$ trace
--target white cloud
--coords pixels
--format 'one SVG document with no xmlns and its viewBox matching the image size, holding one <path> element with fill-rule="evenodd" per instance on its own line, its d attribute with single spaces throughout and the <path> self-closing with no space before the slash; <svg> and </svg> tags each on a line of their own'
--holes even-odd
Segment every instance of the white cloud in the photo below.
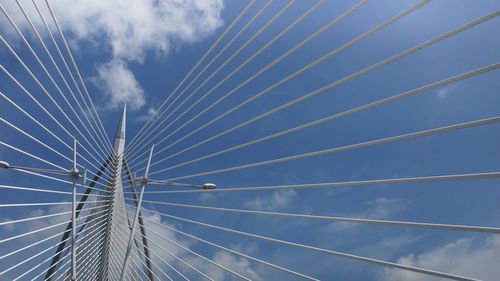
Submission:
<svg viewBox="0 0 500 281">
<path fill-rule="evenodd" d="M 201 202 L 207 202 L 211 200 L 215 197 L 214 194 L 212 194 L 208 192 L 205 192 L 198 195 L 198 200 Z"/>
<path fill-rule="evenodd" d="M 274 210 L 282 208 L 287 206 L 297 197 L 296 191 L 289 189 L 291 190 L 285 189 L 287 190 L 282 190 L 276 191 L 271 194 L 267 196 L 263 196 L 252 199 L 244 202 L 244 206 L 248 208 L 259 210 Z"/>
<path fill-rule="evenodd" d="M 126 63 L 123 60 L 115 59 L 108 63 L 99 65 L 97 69 L 98 73 L 98 77 L 91 79 L 103 92 L 110 100 L 106 107 L 114 109 L 124 103 L 128 104 L 132 110 L 138 109 L 145 104 L 145 94 L 143 90 L 140 86 L 133 73 L 128 67 Z"/>
<path fill-rule="evenodd" d="M 77 39 L 92 39 L 97 40 L 105 37 L 109 46 L 111 46 L 114 57 L 141 62 L 144 58 L 147 50 L 153 50 L 160 54 L 168 53 L 175 42 L 193 42 L 210 33 L 221 25 L 220 13 L 223 7 L 223 0 L 189 0 L 181 1 L 177 0 L 163 1 L 144 0 L 140 1 L 130 0 L 110 0 L 106 1 L 96 0 L 80 0 L 72 1 L 71 9 L 67 9 L 67 1 L 61 0 L 51 0 L 54 8 L 63 25 L 74 34 Z"/>
<path fill-rule="evenodd" d="M 222 250 L 220 251 L 216 251 L 213 256 L 210 260 L 219 264 L 253 280 L 263 280 L 262 276 L 258 274 L 249 261 L 245 258 L 238 257 L 227 252 Z M 202 272 L 210 277 L 215 280 L 240 280 L 236 276 L 229 272 L 207 262 L 199 258 L 195 257 L 191 255 L 192 256 L 187 256 L 183 259 Z"/>
<path fill-rule="evenodd" d="M 0 250 L 1 254 L 7 254 L 29 245 L 40 242 L 40 244 L 34 245 L 23 250 L 2 260 L 2 266 L 9 264 L 19 266 L 7 272 L 1 276 L 0 280 L 12 280 L 21 274 L 35 266 L 40 256 L 45 259 L 48 255 L 53 253 L 55 249 L 55 245 L 60 241 L 61 237 L 59 235 L 49 239 L 46 238 L 59 233 L 63 233 L 67 225 L 65 222 L 69 220 L 72 214 L 66 214 L 6 225 L 0 227 L 0 233 L 3 238 L 11 237 L 34 231 L 57 224 L 62 223 L 62 225 L 26 235 L 1 244 Z M 29 218 L 71 211 L 71 204 L 65 205 L 56 205 L 46 208 L 33 209 L 26 214 L 15 218 L 5 217 L 1 221 L 10 221 L 23 218 Z M 39 267 L 33 271 L 36 272 L 41 268 Z M 41 239 L 47 239 L 42 242 Z M 8 268 L 4 267 L 2 270 Z M 25 262 L 24 266 L 22 262 Z"/>
<path fill-rule="evenodd" d="M 223 0 L 171 0 L 167 1 L 145 0 L 73 0 L 70 4 L 64 0 L 51 0 L 50 2 L 61 25 L 74 48 L 81 48 L 82 41 L 105 54 L 108 49 L 111 56 L 108 62 L 97 66 L 99 70 L 98 76 L 93 79 L 111 99 L 111 105 L 127 101 L 132 109 L 141 107 L 144 103 L 144 92 L 126 62 L 134 62 L 143 63 L 148 53 L 152 52 L 159 56 L 166 56 L 171 49 L 184 43 L 192 43 L 198 41 L 211 34 L 214 30 L 222 25 L 221 12 L 223 8 Z M 27 34 L 32 32 L 14 1 L 0 0 L 17 23 Z M 45 29 L 31 1 L 21 1 L 34 23 L 41 32 Z M 124 93 L 116 90 L 117 83 L 108 82 L 107 77 L 118 78 L 121 74 L 124 78 Z M 50 20 L 50 15 L 43 1 L 37 1 L 46 19 Z M 6 29 L 6 34 L 15 35 L 9 25 L 2 20 L 2 30 Z M 52 32 L 56 30 L 55 26 L 51 26 Z"/>
<path fill-rule="evenodd" d="M 145 219 L 145 225 L 151 253 L 151 259 L 153 263 L 161 267 L 163 271 L 175 275 L 165 262 L 167 262 L 182 273 L 190 276 L 193 272 L 174 257 L 173 255 L 185 261 L 214 279 L 215 280 L 233 280 L 234 275 L 210 263 L 167 241 L 166 238 L 196 252 L 200 251 L 193 248 L 199 242 L 183 236 L 170 229 L 161 226 L 157 224 L 165 225 L 174 229 L 183 230 L 181 226 L 170 221 L 164 220 L 160 215 L 146 211 L 142 213 Z M 238 257 L 224 251 L 215 250 L 212 254 L 203 253 L 207 258 L 215 262 L 223 265 L 253 280 L 262 280 L 258 273 L 254 270 L 250 262 L 245 258 Z M 58 223 L 67 221 L 71 214 L 66 214 L 62 216 L 51 217 L 20 224 L 16 224 L 16 227 L 8 227 L 4 226 L 3 230 L 13 235 L 38 229 Z M 24 237 L 11 244 L 9 248 L 4 249 L 14 250 L 22 246 L 39 241 L 39 240 L 54 234 L 62 233 L 67 224 L 64 223 L 60 226 L 53 229 Z M 35 209 L 29 213 L 27 217 L 38 216 L 69 211 L 72 205 L 68 204 L 66 205 L 57 205 L 44 209 Z M 239 245 L 232 247 L 240 251 L 251 253 L 257 251 L 257 245 L 250 244 L 246 246 Z M 60 240 L 60 236 L 57 236 L 43 245 L 52 245 Z M 139 229 L 136 229 L 136 236 L 140 244 L 142 242 Z M 159 277 L 164 277 L 161 272 L 154 268 L 155 274 Z M 129 217 L 133 215 L 133 209 L 128 208 Z M 141 264 L 135 255 L 133 257 L 137 264 Z M 81 215 L 87 215 L 89 211 L 84 211 Z M 38 249 L 32 248 L 33 254 Z M 168 250 L 172 255 L 168 254 L 164 249 Z M 7 221 L 12 218 L 4 218 Z M 142 248 L 136 251 L 142 251 Z"/>
<path fill-rule="evenodd" d="M 255 271 L 248 259 L 231 254 L 226 251 L 220 250 L 215 252 L 211 260 L 242 275 L 247 277 L 252 280 L 263 280 L 264 278 Z M 197 268 L 215 280 L 240 280 L 234 274 L 206 262 L 199 258 L 195 258 L 191 256 L 186 259 Z M 248 254 L 254 254 L 258 249 L 257 245 L 253 244 L 246 245 L 248 246 L 240 245 L 236 245 L 230 248 L 236 251 L 242 252 Z"/>
<path fill-rule="evenodd" d="M 196 252 L 200 251 L 193 248 L 199 243 L 192 239 L 185 237 L 173 231 L 157 224 L 162 224 L 175 229 L 182 230 L 181 225 L 176 224 L 171 221 L 167 221 L 157 214 L 146 211 L 143 214 L 145 218 L 145 225 L 151 253 L 151 259 L 153 263 L 161 267 L 163 271 L 174 274 L 170 268 L 164 263 L 167 262 L 182 273 L 188 276 L 194 273 L 179 261 L 163 249 L 166 249 L 176 256 L 180 258 L 211 277 L 215 280 L 233 280 L 234 276 L 230 273 L 219 268 L 210 263 L 167 241 L 166 238 Z M 246 258 L 239 257 L 224 251 L 215 250 L 211 253 L 203 253 L 207 258 L 215 262 L 223 265 L 253 280 L 263 280 Z M 38 229 L 58 223 L 67 221 L 71 214 L 66 214 L 62 216 L 51 217 L 20 224 L 16 224 L 16 227 L 8 227 L 4 226 L 3 230 L 13 235 Z M 14 250 L 22 246 L 39 241 L 44 238 L 53 234 L 62 233 L 67 224 L 65 223 L 59 227 L 24 237 L 15 241 L 15 243 L 11 243 L 10 247 L 2 250 Z M 67 204 L 65 205 L 57 205 L 42 209 L 35 209 L 29 213 L 28 217 L 64 212 L 70 211 L 71 205 Z M 258 250 L 256 244 L 249 244 L 245 246 L 241 245 L 237 245 L 232 248 L 247 253 L 254 253 Z M 48 245 L 52 245 L 60 240 L 60 236 L 57 236 L 44 244 Z M 155 267 L 154 271 L 157 276 L 164 277 Z M 139 229 L 136 229 L 139 243 L 141 242 Z M 133 215 L 133 209 L 128 208 L 129 217 Z M 87 215 L 89 211 L 85 210 L 81 215 Z M 38 249 L 32 248 L 33 255 Z M 4 220 L 8 221 L 12 218 L 3 218 Z M 134 254 L 133 258 L 138 259 Z M 138 260 L 136 264 L 141 264 Z M 128 237 L 121 237 L 125 239 Z"/>
<path fill-rule="evenodd" d="M 381 219 L 386 219 L 394 216 L 401 213 L 407 208 L 408 204 L 407 202 L 401 199 L 397 198 L 390 198 L 380 197 L 373 200 L 368 201 L 364 203 L 367 207 L 366 209 L 360 212 L 352 214 L 341 214 L 339 215 L 350 217 L 358 218 Z M 343 222 L 335 222 L 325 226 L 325 230 L 329 232 L 337 231 L 342 230 L 350 230 L 360 225 L 359 224 Z"/>
<path fill-rule="evenodd" d="M 156 116 L 157 112 L 157 110 L 155 108 L 151 107 L 147 110 L 147 113 L 136 118 L 135 121 L 138 122 L 145 122 L 151 119 Z"/>
<path fill-rule="evenodd" d="M 255 270 L 251 268 L 249 261 L 245 258 L 238 258 L 231 254 L 225 251 L 219 251 L 214 254 L 213 261 L 220 264 L 230 268 L 235 271 L 247 277 L 252 280 L 263 280 Z"/>
<path fill-rule="evenodd" d="M 491 236 L 484 241 L 479 241 L 472 239 L 459 239 L 453 242 L 420 254 L 412 254 L 405 256 L 399 258 L 397 262 L 402 264 L 426 268 L 476 278 L 483 280 L 497 280 L 500 275 L 500 259 L 498 254 L 500 251 L 500 236 Z M 379 280 L 385 281 L 400 280 L 416 281 L 425 280 L 441 280 L 436 278 L 430 278 L 429 276 L 402 270 L 392 269 L 385 269 Z"/>
<path fill-rule="evenodd" d="M 389 260 L 396 257 L 400 254 L 400 250 L 413 244 L 417 243 L 423 236 L 418 235 L 406 234 L 402 234 L 404 235 L 385 236 L 380 240 L 375 243 L 368 243 L 356 250 L 356 253 L 363 256 L 372 257 L 379 259 L 385 260 Z"/>
<path fill-rule="evenodd" d="M 454 90 L 456 88 L 453 86 L 445 86 L 447 87 L 443 87 L 438 90 L 436 96 L 440 99 L 444 99 L 448 97 Z"/>
<path fill-rule="evenodd" d="M 390 199 L 384 197 L 380 197 L 373 200 L 364 203 L 370 207 L 365 213 L 368 217 L 375 219 L 381 219 L 390 217 L 403 211 L 407 206 L 407 202 L 401 199 L 396 198 Z"/>
<path fill-rule="evenodd" d="M 172 243 L 167 241 L 167 239 L 188 248 L 193 244 L 193 240 L 189 240 L 183 239 L 174 231 L 157 224 L 162 224 L 175 229 L 179 229 L 180 227 L 162 220 L 160 215 L 145 211 L 143 215 L 145 219 L 144 222 L 147 236 L 150 241 L 149 246 L 151 253 L 151 259 L 153 263 L 161 267 L 163 271 L 170 272 L 171 271 L 164 261 L 168 262 L 178 269 L 183 268 L 178 266 L 180 263 L 173 255 L 183 259 L 188 255 L 187 251 Z M 136 229 L 138 238 L 141 238 L 139 229 Z M 133 216 L 132 209 L 129 209 L 129 217 Z M 159 277 L 164 277 L 161 272 L 157 272 Z M 171 254 L 166 251 L 167 249 Z M 161 249 L 158 245 L 161 245 Z"/>
<path fill-rule="evenodd" d="M 232 274 L 200 258 L 194 256 L 187 251 L 168 242 L 164 239 L 157 235 L 158 234 L 184 246 L 185 247 L 191 249 L 195 244 L 194 240 L 189 240 L 181 239 L 179 235 L 175 232 L 148 221 L 149 220 L 166 225 L 175 229 L 182 230 L 180 226 L 171 224 L 161 219 L 160 215 L 145 211 L 143 214 L 146 219 L 145 224 L 148 238 L 167 249 L 176 256 L 182 259 L 205 274 L 211 277 L 215 280 L 233 280 Z M 263 280 L 259 275 L 252 267 L 249 261 L 245 258 L 237 257 L 225 251 L 215 251 L 212 257 L 206 256 L 211 260 L 245 276 L 253 280 Z M 183 267 L 186 273 L 191 271 L 170 255 L 160 249 L 151 242 L 150 246 L 153 252 L 182 272 Z M 250 244 L 245 247 L 241 245 L 233 246 L 235 250 L 250 253 L 257 251 L 257 245 Z M 155 264 L 164 266 L 162 269 L 168 272 L 168 267 L 157 257 L 153 255 L 152 259 Z M 153 231 L 158 233 L 154 235 Z"/>
<path fill-rule="evenodd" d="M 68 221 L 72 214 L 68 213 L 62 215 L 54 216 L 46 218 L 34 220 L 22 223 L 16 224 L 15 227 L 10 227 L 4 229 L 6 230 L 18 232 L 24 232 L 33 231 L 57 224 Z M 35 209 L 28 213 L 29 214 L 23 217 L 35 217 L 59 213 L 67 212 L 71 211 L 71 205 L 67 204 L 63 205 L 55 205 L 48 208 L 41 209 Z M 26 236 L 20 238 L 24 241 L 28 242 L 32 242 L 37 241 L 51 235 L 62 232 L 66 228 L 66 224 L 63 224 L 60 226 L 52 228 Z M 11 220 L 8 217 L 7 220 Z M 59 239 L 58 237 L 53 239 Z"/>
</svg>

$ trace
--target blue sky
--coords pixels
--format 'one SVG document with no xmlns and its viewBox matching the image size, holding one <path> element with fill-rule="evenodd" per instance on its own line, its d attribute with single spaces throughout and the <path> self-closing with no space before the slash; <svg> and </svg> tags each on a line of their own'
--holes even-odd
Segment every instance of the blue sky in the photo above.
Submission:
<svg viewBox="0 0 500 281">
<path fill-rule="evenodd" d="M 113 136 L 125 100 L 128 106 L 127 141 L 131 141 L 144 124 L 149 112 L 158 107 L 246 5 L 247 1 L 191 1 L 164 9 L 178 9 L 177 13 L 194 8 L 206 12 L 178 19 L 167 13 L 159 15 L 155 25 L 141 18 L 143 10 L 127 9 L 128 22 L 108 5 L 91 2 L 87 7 L 79 0 L 66 16 L 55 0 L 55 12 L 61 19 L 77 62 L 109 136 Z M 147 200 L 325 215 L 472 225 L 500 226 L 498 179 L 339 188 L 335 189 L 266 191 L 199 194 L 145 194 Z M 177 208 L 144 203 L 145 208 L 228 227 L 319 247 L 485 279 L 498 277 L 498 257 L 491 253 L 500 249 L 500 237 L 482 234 L 369 225 L 351 225 Z M 215 182 L 220 188 L 346 181 L 498 171 L 500 166 L 499 125 L 494 124 L 469 129 L 238 171 L 184 179 L 187 183 Z M 165 179 L 278 158 L 496 116 L 500 114 L 499 73 L 494 71 L 429 91 L 405 99 L 169 171 L 155 174 L 156 179 Z M 387 97 L 498 62 L 500 57 L 499 17 L 373 71 L 152 167 L 152 172 Z M 499 9 L 499 1 L 432 1 L 423 7 L 325 61 L 154 157 L 154 162 L 357 71 Z M 414 5 L 419 1 L 372 0 L 267 71 L 165 141 L 151 140 L 160 149 L 182 137 L 330 51 Z M 425 277 L 387 270 L 382 267 L 268 243 L 163 218 L 162 222 L 213 241 L 323 280 L 429 280 Z M 171 132 L 305 38 L 354 5 L 357 1 L 328 1 L 224 83 L 165 131 Z M 172 116 L 172 120 L 313 5 L 315 1 L 296 1 L 291 7 L 210 80 Z M 190 243 L 191 249 L 232 265 L 257 279 L 289 281 L 292 277 L 258 264 L 229 256 L 199 243 Z M 262 13 L 188 90 L 187 94 L 199 85 L 286 4 L 275 0 Z M 71 163 L 31 141 L 2 123 L 0 140 L 65 167 Z M 70 152 L 2 99 L 0 116 L 69 156 Z M 1 91 L 69 142 L 69 138 L 3 74 L 0 79 Z M 64 119 L 6 49 L 0 51 L 1 64 L 59 118 Z M 57 93 L 3 16 L 2 34 L 50 92 Z M 0 184 L 70 190 L 68 185 L 2 170 Z M 1 203 L 69 201 L 68 196 L 1 189 Z M 208 57 L 208 61 L 265 5 L 265 1 L 257 1 Z M 0 220 L 22 218 L 37 213 L 55 212 L 54 208 L 1 208 Z M 0 145 L 0 158 L 22 166 L 50 167 Z M 28 27 L 18 9 L 9 1 L 1 1 L 28 34 Z M 36 227 L 19 224 L 16 228 L 0 227 L 0 239 Z M 46 64 L 50 63 L 35 37 L 29 39 Z M 8 245 L 0 251 L 3 255 L 17 245 Z M 127 22 L 131 30 L 116 30 Z M 148 186 L 147 192 L 165 187 Z M 180 241 L 188 241 L 185 237 L 174 235 Z"/>
</svg>

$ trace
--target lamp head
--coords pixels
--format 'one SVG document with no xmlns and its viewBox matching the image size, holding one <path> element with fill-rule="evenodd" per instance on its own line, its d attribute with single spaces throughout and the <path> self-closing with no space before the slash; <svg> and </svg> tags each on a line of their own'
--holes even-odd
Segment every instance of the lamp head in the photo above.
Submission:
<svg viewBox="0 0 500 281">
<path fill-rule="evenodd" d="M 212 183 L 206 183 L 202 185 L 202 188 L 205 189 L 215 189 L 216 187 L 216 185 Z"/>
<path fill-rule="evenodd" d="M 4 161 L 0 161 L 0 169 L 7 169 L 11 166 L 10 165 L 8 162 Z"/>
</svg>

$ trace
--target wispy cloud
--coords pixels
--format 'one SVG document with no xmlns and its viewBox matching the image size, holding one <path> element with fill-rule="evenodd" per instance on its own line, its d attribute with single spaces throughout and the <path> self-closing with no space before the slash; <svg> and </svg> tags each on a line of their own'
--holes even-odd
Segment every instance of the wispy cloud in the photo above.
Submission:
<svg viewBox="0 0 500 281">
<path fill-rule="evenodd" d="M 11 224 L 3 226 L 3 230 L 14 234 L 37 230 L 67 221 L 71 214 L 65 214 L 63 215 L 55 216 L 23 222 L 24 223 Z M 56 205 L 45 208 L 40 208 L 34 209 L 22 217 L 27 218 L 42 216 L 59 213 L 68 212 L 71 210 L 71 205 L 67 204 L 68 205 Z M 62 232 L 66 225 L 61 225 L 61 226 L 38 232 L 19 238 L 23 241 L 22 243 L 34 242 L 51 235 Z M 10 221 L 15 219 L 7 217 L 3 221 Z"/>
<path fill-rule="evenodd" d="M 166 241 L 165 237 L 172 241 L 192 250 L 197 243 L 191 239 L 183 239 L 180 234 L 176 234 L 176 232 L 160 226 L 157 223 L 166 225 L 172 228 L 182 230 L 180 226 L 169 223 L 162 219 L 160 215 L 145 211 L 143 214 L 146 219 L 145 224 L 148 238 L 168 250 L 173 254 L 209 276 L 216 280 L 231 280 L 232 274 L 213 265 L 198 257 L 196 257 L 187 251 Z M 213 261 L 252 279 L 253 280 L 264 280 L 254 269 L 248 259 L 236 256 L 228 252 L 216 250 L 212 256 L 204 254 L 208 258 Z M 164 271 L 169 272 L 167 265 L 162 261 L 166 261 L 182 272 L 186 273 L 193 273 L 189 269 L 171 255 L 155 246 L 152 242 L 150 246 L 153 252 L 157 255 L 152 257 L 154 263 L 161 266 Z M 253 244 L 246 245 L 248 246 L 238 245 L 231 248 L 249 253 L 257 252 L 257 246 Z"/>
<path fill-rule="evenodd" d="M 274 210 L 278 209 L 283 208 L 289 205 L 297 196 L 296 191 L 292 190 L 280 190 L 274 192 L 269 195 L 265 196 L 261 196 L 253 199 L 248 200 L 244 202 L 244 206 L 251 209 L 262 210 Z"/>
<path fill-rule="evenodd" d="M 198 200 L 201 202 L 207 202 L 211 200 L 215 197 L 214 194 L 209 193 L 205 192 L 206 193 L 202 193 L 198 195 Z"/>
<path fill-rule="evenodd" d="M 360 212 L 348 214 L 342 214 L 345 216 L 357 218 L 382 219 L 386 219 L 401 213 L 407 208 L 408 202 L 398 198 L 392 198 L 380 197 L 373 200 L 369 200 L 363 204 L 367 206 L 367 208 Z M 349 230 L 354 228 L 360 224 L 358 224 L 339 222 L 335 222 L 326 226 L 324 229 L 329 232 L 344 230 Z"/>
<path fill-rule="evenodd" d="M 253 280 L 264 280 L 262 276 L 257 272 L 248 259 L 236 256 L 225 251 L 216 251 L 210 259 L 215 262 L 219 264 Z M 190 255 L 185 257 L 185 261 L 192 265 L 199 270 L 205 274 L 209 276 L 215 280 L 236 280 L 234 275 L 231 273 L 207 262 L 199 258 Z"/>
<path fill-rule="evenodd" d="M 485 280 L 498 280 L 500 273 L 498 253 L 500 252 L 500 236 L 490 236 L 484 241 L 479 241 L 467 238 L 459 239 L 453 242 L 420 254 L 411 254 L 399 258 L 397 262 L 402 264 L 432 269 Z M 442 279 L 432 278 L 426 275 L 395 269 L 385 269 L 379 279 L 384 281 L 401 280 L 415 281 L 426 280 L 440 280 Z"/>
<path fill-rule="evenodd" d="M 356 253 L 363 256 L 372 257 L 384 260 L 389 260 L 399 255 L 401 250 L 402 249 L 420 241 L 423 236 L 419 235 L 405 234 L 400 235 L 394 235 L 387 237 L 382 238 L 375 243 L 368 243 L 356 250 Z"/>
<path fill-rule="evenodd" d="M 397 198 L 393 198 L 391 199 L 383 197 L 380 197 L 373 200 L 367 201 L 365 204 L 369 206 L 369 210 L 365 212 L 367 216 L 376 219 L 380 219 L 387 218 L 394 215 L 399 214 L 407 208 L 408 204 L 407 202 L 401 199 Z"/>
<path fill-rule="evenodd" d="M 453 86 L 445 86 L 447 87 L 442 87 L 437 91 L 436 96 L 436 97 L 440 99 L 444 99 L 448 97 L 455 89 L 455 87 Z"/>
<path fill-rule="evenodd" d="M 263 280 L 261 276 L 252 268 L 249 261 L 245 258 L 239 258 L 235 256 L 224 251 L 219 251 L 214 254 L 213 260 L 218 263 L 224 265 L 233 269 L 237 272 L 253 280 Z"/>
<path fill-rule="evenodd" d="M 154 108 L 152 107 L 148 109 L 146 114 L 144 114 L 136 118 L 135 121 L 140 123 L 145 122 L 152 118 L 157 114 L 157 110 Z"/>
</svg>

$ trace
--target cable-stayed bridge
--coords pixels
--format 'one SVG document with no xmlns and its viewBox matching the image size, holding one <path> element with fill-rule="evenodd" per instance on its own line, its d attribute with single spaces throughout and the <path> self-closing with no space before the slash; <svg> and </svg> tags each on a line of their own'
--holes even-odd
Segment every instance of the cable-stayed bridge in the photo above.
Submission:
<svg viewBox="0 0 500 281">
<path fill-rule="evenodd" d="M 423 83 L 418 77 L 410 76 L 412 87 L 341 110 L 331 111 L 325 116 L 262 134 L 256 131 L 249 139 L 236 139 L 200 155 L 193 152 L 239 130 L 259 126 L 266 118 L 300 107 L 313 111 L 308 105 L 309 100 L 357 81 L 365 76 L 432 48 L 452 41 L 463 34 L 479 32 L 495 37 L 489 30 L 498 30 L 500 10 L 489 11 L 458 25 L 320 86 L 305 90 L 277 105 L 270 103 L 265 110 L 220 130 L 210 131 L 212 124 L 216 125 L 277 90 L 375 35 L 426 9 L 432 9 L 433 1 L 410 1 L 405 9 L 319 55 L 315 55 L 304 64 L 291 67 L 292 72 L 274 82 L 271 71 L 296 53 L 309 48 L 311 43 L 364 9 L 369 0 L 362 0 L 337 13 L 266 63 L 257 67 L 247 78 L 238 79 L 233 89 L 224 85 L 258 59 L 304 22 L 312 21 L 326 2 L 322 0 L 313 2 L 299 13 L 288 14 L 300 1 L 282 1 L 277 9 L 275 1 L 249 1 L 157 108 L 154 115 L 132 136 L 127 129 L 127 106 L 116 120 L 116 130 L 105 127 L 93 94 L 89 90 L 57 15 L 48 0 L 27 2 L 13 0 L 15 11 L 1 6 L 5 24 L 1 37 L 4 50 L 1 66 L 3 76 L 1 93 L 0 174 L 0 280 L 217 280 L 226 278 L 258 280 L 259 269 L 281 280 L 300 279 L 319 280 L 313 265 L 331 257 L 403 272 L 425 279 L 477 280 L 481 277 L 346 250 L 338 241 L 331 247 L 299 239 L 310 227 L 295 221 L 342 225 L 364 225 L 375 228 L 421 229 L 448 232 L 499 235 L 500 229 L 492 220 L 478 219 L 472 224 L 458 224 L 445 221 L 397 220 L 384 217 L 335 215 L 331 212 L 320 213 L 310 209 L 295 212 L 279 211 L 264 204 L 279 204 L 284 192 L 307 194 L 326 190 L 394 186 L 467 183 L 471 185 L 487 181 L 498 185 L 500 169 L 488 169 L 478 160 L 473 170 L 441 173 L 331 181 L 287 181 L 270 185 L 225 184 L 225 175 L 292 162 L 309 164 L 308 160 L 364 149 L 408 143 L 413 146 L 416 140 L 478 129 L 498 132 L 499 114 L 417 129 L 349 143 L 344 143 L 279 155 L 264 153 L 258 158 L 248 157 L 228 167 L 222 160 L 208 169 L 197 170 L 190 167 L 208 160 L 223 159 L 241 151 L 287 137 L 301 144 L 297 133 L 314 130 L 348 117 L 391 106 L 415 97 L 444 89 L 482 77 L 498 78 L 499 61 L 490 61 L 499 52 L 474 54 L 488 62 L 459 72 Z M 209 230 L 265 247 L 289 248 L 309 258 L 310 264 L 300 267 L 274 255 L 260 256 L 250 249 L 235 247 L 233 242 L 204 235 Z M 242 95 L 243 99 L 214 114 L 216 108 L 239 93 L 245 86 L 262 77 L 269 77 L 273 82 L 261 90 Z M 225 196 L 223 201 L 235 200 L 233 205 L 185 203 L 184 197 L 210 198 L 218 195 Z M 262 200 L 252 205 L 241 203 L 242 194 L 272 192 L 273 200 Z M 259 47 L 249 48 L 283 17 L 291 19 Z M 255 223 L 249 232 L 244 223 L 250 216 L 272 221 L 265 227 Z M 292 221 L 294 234 L 281 233 L 276 224 L 280 221 Z M 51 208 L 46 212 L 34 211 L 22 217 L 14 216 L 19 209 Z M 250 27 L 267 14 L 268 18 L 252 33 Z M 170 161 L 184 154 L 195 156 L 182 161 Z M 256 265 L 255 270 L 242 269 L 247 262 Z M 198 137 L 206 127 L 210 133 L 202 138 Z M 12 142 L 11 134 L 16 134 L 22 141 Z M 371 120 L 366 126 L 380 126 L 376 120 Z M 487 100 L 479 102 L 480 106 L 489 107 Z M 218 251 L 219 255 L 209 255 L 209 251 Z M 230 71 L 222 72 L 228 66 L 234 66 Z M 305 195 L 295 200 L 307 200 Z M 195 219 L 191 214 L 203 214 Z"/>
</svg>

